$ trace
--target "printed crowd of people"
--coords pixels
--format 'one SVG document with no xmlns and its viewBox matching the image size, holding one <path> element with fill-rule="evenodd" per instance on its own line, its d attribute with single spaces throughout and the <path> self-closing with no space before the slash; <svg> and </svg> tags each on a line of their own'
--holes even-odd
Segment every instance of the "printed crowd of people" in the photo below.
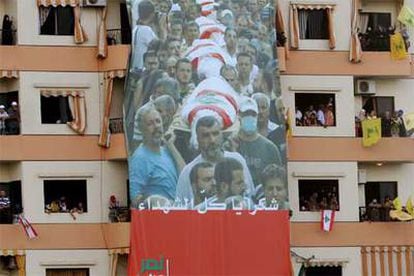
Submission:
<svg viewBox="0 0 414 276">
<path fill-rule="evenodd" d="M 132 53 L 126 89 L 126 129 L 129 145 L 130 196 L 134 207 L 156 198 L 156 202 L 193 201 L 195 208 L 205 208 L 209 201 L 224 203 L 237 202 L 245 206 L 261 203 L 265 205 L 276 204 L 282 209 L 287 208 L 287 187 L 284 163 L 286 154 L 285 141 L 284 111 L 279 89 L 275 84 L 277 65 L 273 50 L 276 43 L 276 35 L 274 27 L 274 6 L 272 0 L 229 0 L 207 1 L 202 0 L 156 1 L 141 0 L 131 7 L 132 15 L 138 18 L 137 25 L 133 28 Z M 194 100 L 196 94 L 205 96 L 199 103 Z M 183 116 L 188 109 L 188 116 Z"/>
<path fill-rule="evenodd" d="M 0 104 L 0 135 L 14 135 L 19 134 L 20 124 L 20 116 L 19 107 L 17 103 L 18 102 L 13 101 L 8 108 L 4 104 Z"/>
<path fill-rule="evenodd" d="M 398 110 L 394 112 L 386 111 L 378 117 L 376 111 L 372 110 L 367 116 L 366 110 L 362 109 L 359 113 L 355 118 L 356 133 L 357 137 L 362 137 L 363 133 L 362 132 L 362 121 L 374 119 L 381 118 L 381 137 L 406 137 L 412 134 L 407 133 L 407 132 L 403 118 L 404 114 L 403 110 Z"/>
<path fill-rule="evenodd" d="M 309 105 L 306 109 L 300 110 L 300 108 L 296 107 L 296 111 L 295 116 L 296 126 L 315 126 L 330 127 L 335 126 L 334 106 L 332 98 L 327 104 L 319 104 L 316 111 L 313 105 Z"/>
</svg>

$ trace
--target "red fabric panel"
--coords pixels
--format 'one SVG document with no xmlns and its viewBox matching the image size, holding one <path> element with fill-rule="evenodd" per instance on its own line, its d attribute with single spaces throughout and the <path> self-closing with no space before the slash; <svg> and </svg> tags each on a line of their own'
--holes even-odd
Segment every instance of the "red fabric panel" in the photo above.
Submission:
<svg viewBox="0 0 414 276">
<path fill-rule="evenodd" d="M 289 228 L 288 211 L 258 211 L 254 216 L 247 211 L 240 212 L 238 216 L 235 211 L 209 211 L 205 214 L 200 214 L 195 211 L 175 211 L 165 214 L 161 211 L 144 211 L 132 210 L 131 240 L 128 271 L 128 275 L 167 275 L 166 263 L 168 259 L 168 269 L 169 275 L 283 275 L 290 275 L 291 269 L 290 263 Z M 155 260 L 162 260 L 164 265 L 162 271 L 145 271 L 141 273 L 142 263 L 150 259 Z"/>
</svg>

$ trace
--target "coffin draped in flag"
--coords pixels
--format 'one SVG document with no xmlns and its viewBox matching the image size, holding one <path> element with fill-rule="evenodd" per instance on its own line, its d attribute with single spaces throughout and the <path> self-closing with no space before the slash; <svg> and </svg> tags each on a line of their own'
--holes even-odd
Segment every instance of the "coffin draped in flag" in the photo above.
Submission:
<svg viewBox="0 0 414 276">
<path fill-rule="evenodd" d="M 214 40 L 208 39 L 202 39 L 200 40 L 195 40 L 192 45 L 184 55 L 184 56 L 190 60 L 199 77 L 205 78 L 214 77 L 218 77 L 220 74 L 220 69 L 222 65 L 231 63 L 231 59 L 228 53 L 221 48 Z"/>
<path fill-rule="evenodd" d="M 335 211 L 333 210 L 322 210 L 321 213 L 321 226 L 322 230 L 326 232 L 330 232 L 332 230 L 334 221 L 335 213 Z"/>
</svg>

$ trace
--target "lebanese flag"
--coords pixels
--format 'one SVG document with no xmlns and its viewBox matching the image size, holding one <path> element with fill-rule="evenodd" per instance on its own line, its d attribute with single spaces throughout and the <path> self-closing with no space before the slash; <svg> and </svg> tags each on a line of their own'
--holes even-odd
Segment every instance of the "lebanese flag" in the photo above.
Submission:
<svg viewBox="0 0 414 276">
<path fill-rule="evenodd" d="M 321 227 L 323 231 L 328 232 L 332 230 L 334 221 L 335 213 L 335 211 L 333 210 L 322 210 L 321 215 Z"/>
<path fill-rule="evenodd" d="M 36 231 L 31 224 L 24 216 L 20 215 L 19 216 L 19 223 L 22 225 L 25 232 L 29 239 L 32 239 L 37 237 L 38 235 Z"/>
</svg>

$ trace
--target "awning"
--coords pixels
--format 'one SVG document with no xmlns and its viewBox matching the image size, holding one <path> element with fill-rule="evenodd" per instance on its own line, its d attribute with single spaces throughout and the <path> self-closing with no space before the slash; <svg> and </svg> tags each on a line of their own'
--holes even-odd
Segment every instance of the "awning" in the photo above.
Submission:
<svg viewBox="0 0 414 276">
<path fill-rule="evenodd" d="M 51 6 L 55 7 L 60 6 L 66 6 L 68 5 L 74 7 L 78 6 L 81 4 L 81 0 L 37 0 L 38 7 L 39 6 L 46 6 L 44 7 Z"/>
<path fill-rule="evenodd" d="M 1 250 L 0 251 L 0 256 L 24 256 L 25 254 L 25 250 L 13 249 L 3 249 Z"/>
<path fill-rule="evenodd" d="M 296 262 L 299 263 L 303 264 L 306 267 L 337 267 L 341 266 L 341 267 L 350 262 L 346 259 L 314 259 L 310 260 L 296 259 Z"/>
<path fill-rule="evenodd" d="M 18 78 L 19 76 L 19 71 L 15 70 L 0 70 L 0 78 Z"/>
<path fill-rule="evenodd" d="M 129 248 L 116 248 L 114 249 L 109 249 L 108 251 L 109 255 L 118 254 L 129 254 Z"/>
</svg>

